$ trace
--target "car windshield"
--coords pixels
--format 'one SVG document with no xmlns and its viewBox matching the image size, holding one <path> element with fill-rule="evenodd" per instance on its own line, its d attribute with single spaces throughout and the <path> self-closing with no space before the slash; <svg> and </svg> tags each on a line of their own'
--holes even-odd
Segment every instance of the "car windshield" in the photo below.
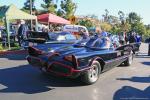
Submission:
<svg viewBox="0 0 150 100">
<path fill-rule="evenodd" d="M 59 41 L 72 40 L 76 40 L 76 37 L 75 36 L 68 32 L 62 32 L 60 33 L 49 33 L 49 41 Z"/>
<path fill-rule="evenodd" d="M 88 47 L 92 47 L 97 38 L 91 38 L 86 44 L 85 46 Z"/>
<path fill-rule="evenodd" d="M 110 48 L 110 42 L 108 46 L 107 47 L 108 38 L 91 38 L 86 44 L 85 46 L 87 47 L 98 48 L 102 48 L 100 49 L 105 48 Z"/>
</svg>

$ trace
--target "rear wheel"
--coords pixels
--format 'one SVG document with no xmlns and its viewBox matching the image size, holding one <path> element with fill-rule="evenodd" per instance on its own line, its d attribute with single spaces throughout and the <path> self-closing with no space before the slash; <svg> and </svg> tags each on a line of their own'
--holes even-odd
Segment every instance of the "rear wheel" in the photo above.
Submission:
<svg viewBox="0 0 150 100">
<path fill-rule="evenodd" d="M 124 63 L 125 66 L 130 66 L 132 64 L 133 60 L 133 52 L 131 51 L 129 56 L 125 62 Z"/>
<path fill-rule="evenodd" d="M 88 85 L 95 83 L 98 79 L 99 77 L 99 75 L 101 71 L 101 67 L 99 62 L 98 61 L 94 61 L 92 65 L 91 64 L 91 69 L 88 70 L 81 78 L 82 81 Z"/>
</svg>

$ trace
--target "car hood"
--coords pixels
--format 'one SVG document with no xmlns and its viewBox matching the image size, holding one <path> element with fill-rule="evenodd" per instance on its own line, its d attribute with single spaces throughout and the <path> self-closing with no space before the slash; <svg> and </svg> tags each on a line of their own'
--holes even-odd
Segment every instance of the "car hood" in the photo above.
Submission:
<svg viewBox="0 0 150 100">
<path fill-rule="evenodd" d="M 36 48 L 42 51 L 47 52 L 54 52 L 54 51 L 59 49 L 63 47 L 70 46 L 75 42 L 63 42 L 55 41 L 51 41 L 53 42 L 49 42 L 42 44 L 38 44 L 37 46 L 33 46 Z"/>
<path fill-rule="evenodd" d="M 84 51 L 87 50 L 83 47 L 74 47 L 73 44 L 67 43 L 48 43 L 44 44 L 39 44 L 36 46 L 33 47 L 35 48 L 45 52 L 46 53 L 48 53 L 52 52 L 50 53 L 56 52 L 60 54 L 61 55 L 63 55 L 76 54 L 82 51 L 86 52 Z"/>
</svg>

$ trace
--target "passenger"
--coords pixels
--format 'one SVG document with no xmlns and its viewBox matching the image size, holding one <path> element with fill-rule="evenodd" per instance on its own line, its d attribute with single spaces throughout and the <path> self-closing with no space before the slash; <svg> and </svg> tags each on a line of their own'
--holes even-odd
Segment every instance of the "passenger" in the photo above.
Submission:
<svg viewBox="0 0 150 100">
<path fill-rule="evenodd" d="M 108 35 L 108 33 L 104 31 L 102 31 L 99 35 L 99 37 L 107 37 Z"/>
<path fill-rule="evenodd" d="M 104 42 L 105 45 L 104 48 L 110 48 L 111 42 L 109 38 L 107 37 L 103 38 L 106 40 L 104 40 L 105 44 Z"/>
<path fill-rule="evenodd" d="M 110 48 L 111 42 L 110 38 L 108 37 L 108 33 L 107 32 L 103 32 L 105 33 L 101 33 L 103 34 L 102 37 L 102 38 L 104 42 L 104 48 Z"/>
<path fill-rule="evenodd" d="M 115 48 L 119 47 L 120 46 L 119 39 L 117 35 L 113 35 L 112 38 L 111 43 L 112 41 L 112 47 Z"/>
<path fill-rule="evenodd" d="M 108 36 L 108 33 L 103 31 L 100 35 L 100 36 L 96 41 L 94 45 L 94 47 L 100 47 L 98 48 L 109 49 L 110 48 L 111 42 Z"/>
<path fill-rule="evenodd" d="M 83 29 L 82 29 L 79 31 L 80 39 L 89 39 L 89 36 L 87 34 L 89 33 L 85 33 L 87 32 Z"/>
</svg>

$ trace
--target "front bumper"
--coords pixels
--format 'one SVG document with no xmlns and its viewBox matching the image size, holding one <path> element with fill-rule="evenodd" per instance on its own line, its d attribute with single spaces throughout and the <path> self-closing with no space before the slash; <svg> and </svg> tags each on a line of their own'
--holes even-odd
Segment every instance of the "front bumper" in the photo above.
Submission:
<svg viewBox="0 0 150 100">
<path fill-rule="evenodd" d="M 45 72 L 56 76 L 61 76 L 66 77 L 75 78 L 79 76 L 87 70 L 91 69 L 89 68 L 91 67 L 87 67 L 82 69 L 75 69 L 74 67 L 61 62 L 57 61 L 48 62 L 47 64 L 47 62 L 42 60 L 43 59 L 37 58 L 39 57 L 28 56 L 27 59 L 30 65 L 38 67 L 40 69 L 44 69 Z"/>
</svg>

